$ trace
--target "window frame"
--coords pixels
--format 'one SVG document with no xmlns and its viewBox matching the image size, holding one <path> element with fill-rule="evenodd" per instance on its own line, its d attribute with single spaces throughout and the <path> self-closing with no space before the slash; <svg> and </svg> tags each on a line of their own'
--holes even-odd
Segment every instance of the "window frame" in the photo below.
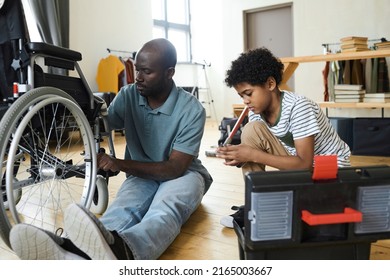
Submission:
<svg viewBox="0 0 390 280">
<path fill-rule="evenodd" d="M 186 38 L 187 42 L 186 43 L 187 47 L 186 49 L 186 53 L 187 61 L 177 61 L 180 63 L 192 63 L 192 44 L 191 23 L 190 0 L 183 0 L 187 8 L 186 10 L 187 14 L 188 22 L 187 24 L 176 23 L 168 21 L 168 0 L 163 0 L 163 13 L 164 19 L 153 19 L 153 28 L 157 27 L 163 29 L 164 38 L 170 40 L 168 35 L 170 30 L 175 31 L 183 32 L 186 34 Z"/>
</svg>

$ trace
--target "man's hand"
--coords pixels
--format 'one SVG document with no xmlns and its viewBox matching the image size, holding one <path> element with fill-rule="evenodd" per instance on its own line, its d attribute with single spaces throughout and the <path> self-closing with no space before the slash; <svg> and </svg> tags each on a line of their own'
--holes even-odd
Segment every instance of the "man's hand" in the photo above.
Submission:
<svg viewBox="0 0 390 280">
<path fill-rule="evenodd" d="M 102 169 L 105 171 L 119 172 L 120 170 L 118 164 L 117 159 L 114 158 L 110 156 L 105 153 L 98 153 L 97 156 L 97 160 L 98 168 Z"/>
</svg>

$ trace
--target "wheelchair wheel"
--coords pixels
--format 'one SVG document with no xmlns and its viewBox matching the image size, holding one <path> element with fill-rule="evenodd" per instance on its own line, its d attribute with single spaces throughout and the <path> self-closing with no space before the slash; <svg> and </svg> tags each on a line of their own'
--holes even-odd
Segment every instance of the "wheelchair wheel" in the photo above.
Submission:
<svg viewBox="0 0 390 280">
<path fill-rule="evenodd" d="M 1 173 L 3 193 L 0 203 L 0 235 L 9 246 L 9 231 L 15 223 L 29 223 L 53 232 L 62 227 L 62 218 L 63 212 L 70 203 L 79 203 L 89 208 L 91 204 L 95 188 L 97 169 L 95 140 L 90 125 L 85 115 L 73 98 L 61 90 L 49 87 L 43 87 L 34 89 L 26 93 L 16 100 L 7 111 L 0 122 L 0 161 L 6 164 L 6 168 L 2 168 Z M 14 195 L 21 189 L 21 197 L 19 203 Z M 9 211 L 5 211 L 4 202 L 4 196 L 8 203 Z"/>
<path fill-rule="evenodd" d="M 107 180 L 101 175 L 97 175 L 96 183 L 96 187 L 93 199 L 91 205 L 90 210 L 92 213 L 100 215 L 104 213 L 107 208 L 109 199 L 108 186 Z"/>
<path fill-rule="evenodd" d="M 15 200 L 14 204 L 15 203 L 16 204 L 20 201 L 22 194 L 22 190 L 20 189 L 16 189 L 18 190 L 14 190 L 14 192 L 13 196 Z M 3 197 L 4 202 L 4 206 L 5 210 L 9 210 L 9 203 L 7 199 L 7 197 L 5 193 L 5 190 L 4 193 L 5 195 Z"/>
</svg>

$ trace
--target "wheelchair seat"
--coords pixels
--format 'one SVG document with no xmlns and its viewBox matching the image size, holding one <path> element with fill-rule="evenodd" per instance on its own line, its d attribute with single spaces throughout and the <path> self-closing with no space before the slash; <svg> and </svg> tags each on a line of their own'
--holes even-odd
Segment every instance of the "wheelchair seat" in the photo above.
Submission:
<svg viewBox="0 0 390 280">
<path fill-rule="evenodd" d="M 0 82 L 2 99 L 4 103 L 13 103 L 15 99 L 31 89 L 44 86 L 50 86 L 62 89 L 72 97 L 74 98 L 87 114 L 88 119 L 93 120 L 96 114 L 90 112 L 96 108 L 94 96 L 77 62 L 82 61 L 82 56 L 80 52 L 45 42 L 31 42 L 29 37 L 28 25 L 24 17 L 25 4 L 18 0 L 5 0 L 4 4 L 1 8 L 0 19 L 0 51 L 7 52 L 6 56 L 0 56 Z M 68 73 L 75 70 L 75 75 Z"/>
</svg>

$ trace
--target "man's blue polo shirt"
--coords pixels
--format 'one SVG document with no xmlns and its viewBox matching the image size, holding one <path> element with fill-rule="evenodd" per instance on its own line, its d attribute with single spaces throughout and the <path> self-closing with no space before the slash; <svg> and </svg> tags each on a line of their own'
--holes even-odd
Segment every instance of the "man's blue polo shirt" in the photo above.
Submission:
<svg viewBox="0 0 390 280">
<path fill-rule="evenodd" d="M 207 189 L 211 183 L 211 177 L 198 158 L 201 141 L 203 134 L 206 117 L 205 110 L 201 103 L 193 96 L 181 88 L 177 88 L 174 84 L 168 98 L 163 105 L 155 109 L 150 108 L 145 97 L 141 96 L 137 90 L 135 85 L 131 84 L 124 87 L 120 90 L 108 109 L 109 117 L 109 122 L 111 129 L 125 129 L 126 145 L 125 159 L 131 159 L 144 162 L 158 162 L 168 160 L 172 149 L 194 156 L 194 160 L 188 169 L 200 172 L 205 179 Z"/>
</svg>

